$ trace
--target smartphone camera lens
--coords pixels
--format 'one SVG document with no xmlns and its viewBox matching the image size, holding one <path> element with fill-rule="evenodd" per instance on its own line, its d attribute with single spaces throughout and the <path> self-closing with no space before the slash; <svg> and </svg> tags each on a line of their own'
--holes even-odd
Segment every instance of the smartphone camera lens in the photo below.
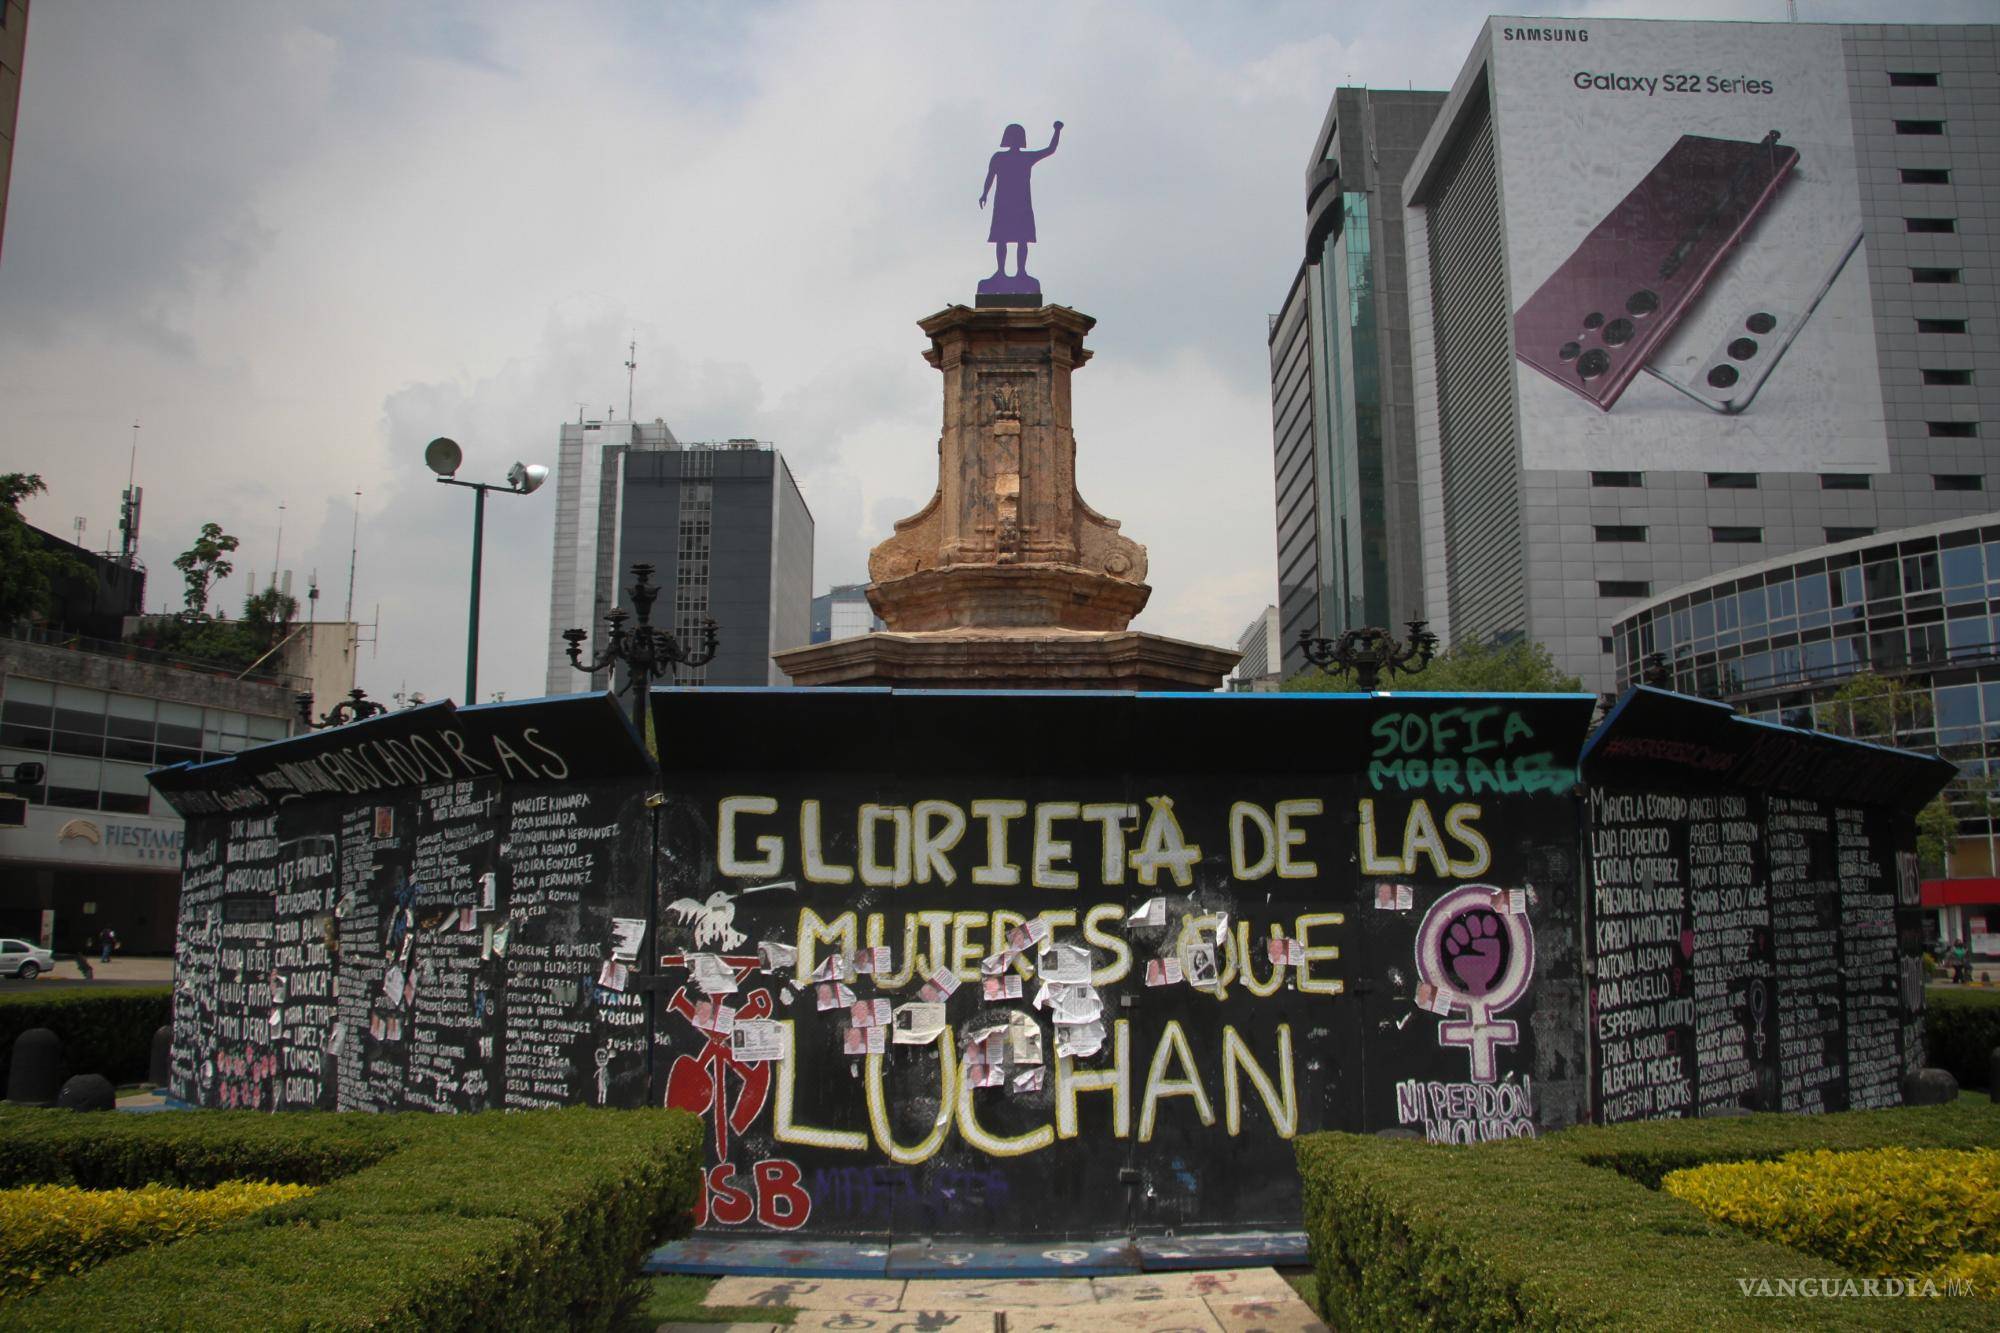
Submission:
<svg viewBox="0 0 2000 1333">
<path fill-rule="evenodd" d="M 1594 348 L 1582 354 L 1577 363 L 1577 371 L 1584 380 L 1591 380 L 1605 373 L 1610 368 L 1610 357 L 1602 348 Z"/>
<path fill-rule="evenodd" d="M 1775 327 L 1777 321 L 1773 315 L 1763 312 L 1758 312 L 1750 316 L 1746 321 L 1746 327 L 1752 333 L 1760 335 L 1769 334 Z"/>
<path fill-rule="evenodd" d="M 1605 322 L 1602 313 L 1593 311 L 1584 318 L 1583 327 L 1587 330 L 1596 330 Z"/>
<path fill-rule="evenodd" d="M 1709 371 L 1706 378 L 1709 385 L 1718 389 L 1726 389 L 1736 385 L 1740 375 L 1734 366 L 1723 364 L 1714 367 Z"/>
<path fill-rule="evenodd" d="M 1566 362 L 1576 359 L 1580 352 L 1580 345 L 1573 340 L 1562 345 L 1558 353 L 1560 359 Z"/>
<path fill-rule="evenodd" d="M 1643 317 L 1655 312 L 1659 306 L 1659 299 L 1656 293 L 1642 288 L 1630 296 L 1626 304 L 1626 311 L 1634 317 Z"/>
<path fill-rule="evenodd" d="M 1604 327 L 1602 335 L 1603 341 L 1610 346 L 1619 346 L 1629 341 L 1633 335 L 1634 327 L 1630 320 L 1622 317 L 1611 321 Z"/>
<path fill-rule="evenodd" d="M 1740 361 L 1747 360 L 1755 356 L 1759 350 L 1759 345 L 1755 339 L 1744 337 L 1740 337 L 1730 342 L 1727 348 L 1728 355 L 1733 359 Z"/>
</svg>

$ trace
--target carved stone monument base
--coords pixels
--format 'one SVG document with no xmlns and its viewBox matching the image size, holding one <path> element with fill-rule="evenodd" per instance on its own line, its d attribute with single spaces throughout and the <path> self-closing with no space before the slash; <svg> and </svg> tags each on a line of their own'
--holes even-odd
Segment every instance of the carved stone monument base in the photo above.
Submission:
<svg viewBox="0 0 2000 1333">
<path fill-rule="evenodd" d="M 797 686 L 889 686 L 903 688 L 1214 691 L 1239 658 L 1238 652 L 1131 630 L 1099 632 L 1040 627 L 1036 628 L 963 628 L 924 632 L 878 632 L 776 653 L 774 659 Z"/>
</svg>

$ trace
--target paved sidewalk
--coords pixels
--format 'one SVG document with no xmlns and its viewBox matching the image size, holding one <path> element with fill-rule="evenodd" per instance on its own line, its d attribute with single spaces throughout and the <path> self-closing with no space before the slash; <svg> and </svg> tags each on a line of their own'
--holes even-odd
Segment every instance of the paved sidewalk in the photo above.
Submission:
<svg viewBox="0 0 2000 1333">
<path fill-rule="evenodd" d="M 938 1333 L 1081 1333 L 1109 1329 L 1124 1333 L 1327 1333 L 1324 1325 L 1275 1270 L 1242 1268 L 1216 1271 L 1152 1273 L 1110 1278 L 966 1280 L 795 1280 L 736 1276 L 718 1281 L 705 1298 L 708 1306 L 795 1309 L 799 1316 L 790 1327 L 801 1330 L 873 1330 L 882 1333 L 928 1330 Z M 708 1333 L 774 1329 L 780 1326 L 752 1322 L 727 1324 L 671 1323 L 660 1326 L 661 1333 Z"/>
</svg>

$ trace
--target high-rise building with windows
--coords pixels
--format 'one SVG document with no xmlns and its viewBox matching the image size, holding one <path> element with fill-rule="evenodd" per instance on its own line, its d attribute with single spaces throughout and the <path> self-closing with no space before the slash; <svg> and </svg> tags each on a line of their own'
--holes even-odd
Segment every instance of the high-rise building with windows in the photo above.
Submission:
<svg viewBox="0 0 2000 1333">
<path fill-rule="evenodd" d="M 3 238 L 12 158 L 14 152 L 28 14 L 28 0 L 0 0 L 0 238 Z"/>
<path fill-rule="evenodd" d="M 653 623 L 698 646 L 703 622 L 712 617 L 720 627 L 720 651 L 706 667 L 684 669 L 676 679 L 681 684 L 786 685 L 790 681 L 770 663 L 771 653 L 808 644 L 811 629 L 813 518 L 779 450 L 754 440 L 682 444 L 662 420 L 651 423 L 582 421 L 563 425 L 559 451 L 548 660 L 546 688 L 552 694 L 609 686 L 606 674 L 587 678 L 570 665 L 561 632 L 574 626 L 589 630 L 594 643 L 602 632 L 604 614 L 615 605 L 627 607 L 631 565 L 651 562 L 660 595 L 653 609 Z"/>
<path fill-rule="evenodd" d="M 1305 255 L 1270 332 L 1279 578 L 1278 626 L 1286 673 L 1304 669 L 1297 645 L 1302 629 L 1332 636 L 1359 624 L 1387 625 L 1421 612 L 1424 596 L 1419 530 L 1412 378 L 1404 271 L 1402 179 L 1445 94 L 1338 88 L 1314 144 L 1307 170 Z"/>
<path fill-rule="evenodd" d="M 1613 623 L 1665 595 L 1815 548 L 1963 519 L 1991 509 L 2000 477 L 1992 437 L 2000 428 L 2000 186 L 1991 178 L 2000 143 L 2000 27 L 1848 25 L 1492 18 L 1403 179 L 1425 589 L 1432 626 L 1449 639 L 1533 637 L 1593 689 L 1618 679 Z"/>
</svg>

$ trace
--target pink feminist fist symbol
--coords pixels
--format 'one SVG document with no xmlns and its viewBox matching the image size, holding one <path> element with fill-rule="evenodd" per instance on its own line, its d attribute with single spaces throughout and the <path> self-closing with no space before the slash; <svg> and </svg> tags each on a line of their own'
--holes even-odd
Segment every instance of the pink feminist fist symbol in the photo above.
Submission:
<svg viewBox="0 0 2000 1333">
<path fill-rule="evenodd" d="M 1434 989 L 1447 1017 L 1438 1027 L 1438 1044 L 1469 1051 L 1471 1080 L 1481 1083 L 1497 1082 L 1497 1047 L 1519 1045 L 1518 1023 L 1494 1017 L 1526 996 L 1533 979 L 1533 935 L 1525 915 L 1495 910 L 1505 896 L 1490 885 L 1465 885 L 1444 895 L 1428 910 L 1418 932 L 1415 953 L 1419 977 Z M 1463 1011 L 1465 1018 L 1450 1017 L 1454 1011 Z"/>
</svg>

